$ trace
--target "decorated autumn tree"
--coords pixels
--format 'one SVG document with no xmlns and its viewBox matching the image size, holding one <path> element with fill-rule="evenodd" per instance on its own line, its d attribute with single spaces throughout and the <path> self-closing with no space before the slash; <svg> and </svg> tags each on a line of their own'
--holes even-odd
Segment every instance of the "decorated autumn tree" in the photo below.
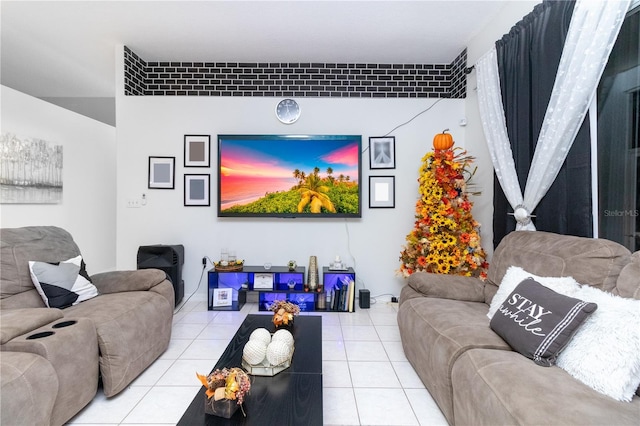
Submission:
<svg viewBox="0 0 640 426">
<path fill-rule="evenodd" d="M 467 186 L 475 171 L 469 170 L 474 159 L 459 147 L 454 148 L 452 136 L 446 130 L 434 137 L 434 150 L 429 152 L 423 157 L 418 181 L 420 197 L 416 204 L 416 219 L 414 229 L 406 236 L 406 244 L 400 255 L 401 266 L 398 272 L 405 278 L 418 271 L 469 276 L 476 276 L 485 280 L 488 265 L 485 253 L 480 244 L 479 223 L 474 220 L 471 212 L 473 204 L 468 198 L 471 193 L 467 191 Z"/>
</svg>

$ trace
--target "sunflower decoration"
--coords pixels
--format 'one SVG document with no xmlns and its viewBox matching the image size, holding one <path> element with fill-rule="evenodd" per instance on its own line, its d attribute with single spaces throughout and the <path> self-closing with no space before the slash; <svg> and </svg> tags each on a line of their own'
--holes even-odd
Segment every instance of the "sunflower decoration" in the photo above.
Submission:
<svg viewBox="0 0 640 426">
<path fill-rule="evenodd" d="M 470 171 L 474 158 L 458 147 L 450 147 L 446 149 L 437 149 L 434 139 L 434 150 L 429 152 L 423 157 L 418 180 L 420 197 L 416 203 L 414 229 L 406 236 L 406 243 L 399 257 L 401 263 L 398 273 L 405 278 L 418 271 L 469 276 L 476 276 L 484 280 L 488 266 L 485 253 L 480 244 L 480 224 L 474 220 L 471 212 L 473 204 L 469 199 L 469 195 L 479 193 L 471 193 L 466 190 L 476 169 Z"/>
</svg>

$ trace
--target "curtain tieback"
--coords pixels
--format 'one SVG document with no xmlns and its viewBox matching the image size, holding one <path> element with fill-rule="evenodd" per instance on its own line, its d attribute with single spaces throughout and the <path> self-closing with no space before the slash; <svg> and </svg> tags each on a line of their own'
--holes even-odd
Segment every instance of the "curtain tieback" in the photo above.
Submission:
<svg viewBox="0 0 640 426">
<path fill-rule="evenodd" d="M 523 226 L 527 225 L 531 222 L 531 218 L 536 216 L 535 215 L 531 215 L 527 209 L 524 205 L 520 204 L 514 208 L 514 212 L 508 215 L 513 215 L 517 222 L 519 224 Z"/>
</svg>

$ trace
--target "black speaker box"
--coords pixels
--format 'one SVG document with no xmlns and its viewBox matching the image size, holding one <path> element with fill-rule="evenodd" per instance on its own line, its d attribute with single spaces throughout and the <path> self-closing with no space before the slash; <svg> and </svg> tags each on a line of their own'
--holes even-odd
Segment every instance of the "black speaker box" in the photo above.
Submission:
<svg viewBox="0 0 640 426">
<path fill-rule="evenodd" d="M 153 268 L 162 270 L 167 274 L 174 287 L 175 299 L 175 305 L 177 306 L 184 296 L 184 282 L 181 277 L 182 275 L 182 268 L 184 261 L 184 245 L 151 245 L 149 246 L 140 246 L 137 255 L 137 269 L 146 269 Z"/>
<path fill-rule="evenodd" d="M 370 291 L 367 289 L 360 289 L 359 292 L 359 307 L 362 309 L 370 308 Z"/>
</svg>

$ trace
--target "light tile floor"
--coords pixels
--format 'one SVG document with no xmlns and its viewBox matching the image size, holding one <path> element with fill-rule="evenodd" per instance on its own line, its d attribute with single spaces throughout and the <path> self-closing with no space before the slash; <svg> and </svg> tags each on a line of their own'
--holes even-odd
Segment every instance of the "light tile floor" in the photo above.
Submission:
<svg viewBox="0 0 640 426">
<path fill-rule="evenodd" d="M 369 308 L 351 313 L 302 313 L 323 316 L 323 385 L 324 425 L 447 425 L 446 420 L 404 355 L 396 320 L 397 304 L 380 301 Z M 175 315 L 171 342 L 167 351 L 125 390 L 115 397 L 106 399 L 100 389 L 92 402 L 73 418 L 68 424 L 117 425 L 176 425 L 200 387 L 194 373 L 206 373 L 210 371 L 248 313 L 271 313 L 259 312 L 256 304 L 246 304 L 240 312 L 208 311 L 205 301 L 188 301 Z"/>
</svg>

